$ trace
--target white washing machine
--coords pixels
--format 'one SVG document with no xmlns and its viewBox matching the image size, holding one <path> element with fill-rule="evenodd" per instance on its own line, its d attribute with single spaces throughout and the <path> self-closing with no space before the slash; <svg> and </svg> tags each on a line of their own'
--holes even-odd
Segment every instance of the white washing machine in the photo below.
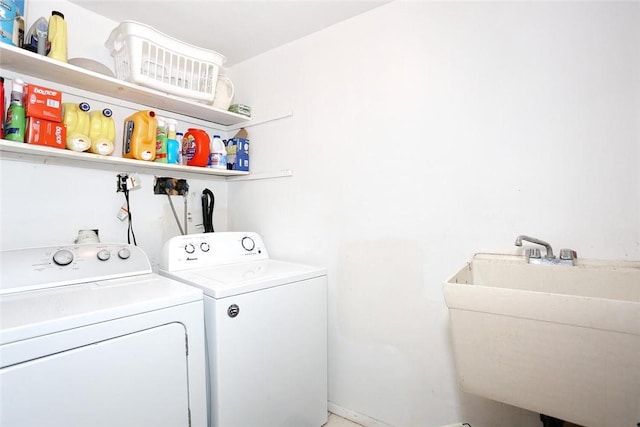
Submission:
<svg viewBox="0 0 640 427">
<path fill-rule="evenodd" d="M 327 282 L 326 269 L 270 259 L 262 239 L 255 233 L 233 232 L 219 232 L 179 236 L 171 239 L 164 245 L 159 273 L 197 287 L 204 291 L 205 324 L 209 378 L 210 414 L 210 427 L 320 427 L 327 422 Z"/>
<path fill-rule="evenodd" d="M 0 258 L 0 425 L 4 427 L 102 427 L 207 426 L 206 378 L 202 291 L 152 273 L 148 258 L 140 248 L 121 244 L 84 244 L 2 251 Z"/>
</svg>

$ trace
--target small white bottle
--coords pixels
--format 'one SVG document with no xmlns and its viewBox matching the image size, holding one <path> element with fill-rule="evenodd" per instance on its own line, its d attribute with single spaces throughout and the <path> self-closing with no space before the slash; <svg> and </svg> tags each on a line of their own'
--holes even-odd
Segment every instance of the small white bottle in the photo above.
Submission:
<svg viewBox="0 0 640 427">
<path fill-rule="evenodd" d="M 208 167 L 218 169 L 227 170 L 227 154 L 224 143 L 219 135 L 214 135 L 211 141 L 210 146 L 210 157 Z"/>
</svg>

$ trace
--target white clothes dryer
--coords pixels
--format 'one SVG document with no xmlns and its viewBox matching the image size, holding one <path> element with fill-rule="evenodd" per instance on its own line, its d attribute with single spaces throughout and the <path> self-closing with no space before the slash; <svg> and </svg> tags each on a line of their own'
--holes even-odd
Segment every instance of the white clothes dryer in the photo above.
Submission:
<svg viewBox="0 0 640 427">
<path fill-rule="evenodd" d="M 148 258 L 140 248 L 123 244 L 101 244 L 97 243 L 0 251 L 0 424 L 4 427 L 103 427 L 207 426 L 202 291 L 152 273 Z"/>
<path fill-rule="evenodd" d="M 163 248 L 159 273 L 204 290 L 205 326 L 209 379 L 210 427 L 319 427 L 327 422 L 327 282 L 326 269 L 270 259 L 266 248 L 259 234 L 242 232 L 215 232 L 174 237 L 166 242 Z"/>
</svg>

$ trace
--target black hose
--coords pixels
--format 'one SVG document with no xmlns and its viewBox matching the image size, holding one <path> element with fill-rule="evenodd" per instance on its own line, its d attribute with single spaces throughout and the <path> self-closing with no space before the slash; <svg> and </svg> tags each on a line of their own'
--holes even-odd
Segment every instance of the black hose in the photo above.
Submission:
<svg viewBox="0 0 640 427">
<path fill-rule="evenodd" d="M 206 187 L 203 191 L 201 198 L 202 202 L 203 221 L 204 231 L 205 233 L 214 232 L 213 223 L 213 212 L 215 201 L 214 193 L 207 188 Z"/>
</svg>

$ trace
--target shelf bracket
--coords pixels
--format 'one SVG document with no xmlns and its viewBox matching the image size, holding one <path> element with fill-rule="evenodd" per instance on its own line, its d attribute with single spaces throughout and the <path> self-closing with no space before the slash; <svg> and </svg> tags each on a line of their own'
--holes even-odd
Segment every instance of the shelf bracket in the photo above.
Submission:
<svg viewBox="0 0 640 427">
<path fill-rule="evenodd" d="M 289 169 L 275 172 L 263 172 L 251 173 L 250 175 L 233 177 L 228 177 L 225 179 L 229 182 L 241 181 L 260 180 L 277 178 L 292 177 L 293 175 L 293 171 Z"/>
<path fill-rule="evenodd" d="M 247 128 L 279 120 L 293 116 L 293 111 L 287 111 L 289 112 L 282 113 L 276 116 L 263 119 L 256 120 L 252 120 L 248 122 L 227 126 L 225 130 L 230 131 L 237 130 L 243 128 Z"/>
</svg>

